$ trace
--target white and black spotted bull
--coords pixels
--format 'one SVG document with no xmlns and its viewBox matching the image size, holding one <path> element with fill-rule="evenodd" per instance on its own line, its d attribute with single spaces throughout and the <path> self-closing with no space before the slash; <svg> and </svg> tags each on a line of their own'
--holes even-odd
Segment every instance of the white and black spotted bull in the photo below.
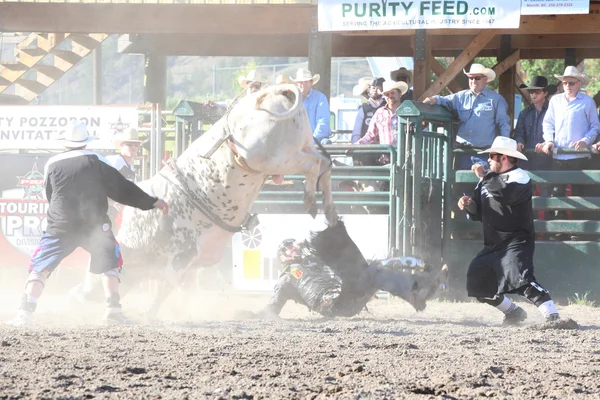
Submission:
<svg viewBox="0 0 600 400">
<path fill-rule="evenodd" d="M 273 176 L 273 181 L 282 182 L 284 174 L 303 174 L 306 178 L 304 188 L 304 206 L 313 217 L 317 214 L 316 191 L 319 183 L 323 196 L 323 207 L 327 220 L 333 225 L 337 220 L 331 193 L 331 168 L 329 159 L 320 153 L 315 146 L 300 90 L 294 85 L 278 85 L 240 99 L 227 114 L 198 139 L 170 166 L 166 166 L 155 176 L 138 184 L 147 193 L 163 199 L 169 203 L 169 217 L 164 219 L 159 212 L 143 212 L 131 207 L 125 208 L 117 238 L 121 246 L 124 259 L 124 279 L 130 274 L 149 277 L 155 276 L 158 269 L 161 273 L 158 294 L 147 312 L 149 317 L 155 316 L 165 298 L 179 282 L 184 271 L 191 265 L 208 266 L 216 264 L 222 257 L 225 247 L 235 233 L 241 230 L 249 211 L 268 176 Z"/>
</svg>

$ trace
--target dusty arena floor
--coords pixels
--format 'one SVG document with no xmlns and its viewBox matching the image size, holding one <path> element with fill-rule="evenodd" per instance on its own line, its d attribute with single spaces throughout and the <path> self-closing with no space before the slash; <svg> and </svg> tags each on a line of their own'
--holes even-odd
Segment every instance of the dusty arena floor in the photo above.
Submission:
<svg viewBox="0 0 600 400">
<path fill-rule="evenodd" d="M 560 306 L 562 316 L 580 322 L 580 330 L 538 329 L 542 319 L 532 306 L 522 303 L 530 315 L 527 326 L 516 328 L 501 327 L 502 314 L 487 306 L 475 303 L 432 302 L 424 313 L 417 314 L 404 302 L 397 300 L 375 300 L 369 304 L 370 312 L 351 319 L 324 320 L 293 303 L 287 305 L 280 321 L 235 320 L 235 309 L 259 310 L 266 296 L 246 296 L 213 292 L 195 296 L 175 295 L 162 311 L 160 324 L 123 327 L 107 327 L 98 322 L 102 312 L 100 304 L 73 309 L 64 296 L 50 295 L 42 298 L 35 327 L 14 328 L 2 323 L 13 316 L 19 294 L 0 295 L 0 399 L 147 399 L 186 398 L 235 399 L 282 398 L 461 399 L 488 397 L 511 399 L 555 399 L 600 398 L 600 309 L 583 306 Z M 146 299 L 141 296 L 127 296 L 123 304 L 134 317 Z"/>
</svg>

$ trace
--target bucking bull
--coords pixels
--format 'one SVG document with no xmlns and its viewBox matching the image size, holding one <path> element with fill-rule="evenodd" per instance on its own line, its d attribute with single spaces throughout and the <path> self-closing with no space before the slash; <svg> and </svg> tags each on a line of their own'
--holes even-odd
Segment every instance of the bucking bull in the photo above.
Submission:
<svg viewBox="0 0 600 400">
<path fill-rule="evenodd" d="M 147 318 L 154 318 L 166 297 L 180 283 L 182 275 L 191 265 L 210 266 L 218 263 L 231 237 L 249 223 L 249 211 L 268 176 L 272 176 L 273 181 L 282 183 L 284 174 L 301 174 L 305 175 L 304 194 L 305 210 L 315 217 L 317 213 L 316 192 L 318 184 L 322 191 L 324 212 L 329 224 L 335 224 L 337 217 L 332 198 L 330 160 L 315 147 L 308 117 L 302 102 L 301 90 L 293 85 L 278 85 L 242 98 L 205 134 L 193 142 L 179 158 L 165 166 L 157 175 L 138 184 L 143 190 L 168 202 L 170 211 L 166 218 L 158 212 L 142 212 L 129 206 L 124 209 L 117 237 L 125 262 L 123 279 L 130 282 L 150 278 L 159 278 L 158 292 L 146 313 Z"/>
</svg>

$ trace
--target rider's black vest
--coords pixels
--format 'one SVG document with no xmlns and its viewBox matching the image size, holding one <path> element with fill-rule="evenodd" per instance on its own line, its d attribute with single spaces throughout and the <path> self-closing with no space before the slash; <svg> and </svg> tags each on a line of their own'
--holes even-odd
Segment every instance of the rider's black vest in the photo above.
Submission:
<svg viewBox="0 0 600 400">
<path fill-rule="evenodd" d="M 371 102 L 368 101 L 362 104 L 364 115 L 363 123 L 361 127 L 361 133 L 360 137 L 362 138 L 366 133 L 368 129 L 371 120 L 375 112 L 387 103 L 384 101 L 378 106 L 373 106 Z"/>
</svg>

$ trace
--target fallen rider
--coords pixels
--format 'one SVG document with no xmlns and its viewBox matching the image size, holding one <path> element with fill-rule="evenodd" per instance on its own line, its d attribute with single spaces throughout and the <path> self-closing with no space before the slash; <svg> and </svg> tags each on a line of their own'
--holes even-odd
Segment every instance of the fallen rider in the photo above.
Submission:
<svg viewBox="0 0 600 400">
<path fill-rule="evenodd" d="M 349 317 L 358 314 L 380 289 L 409 302 L 418 312 L 426 309 L 426 301 L 434 296 L 438 288 L 445 285 L 447 270 L 442 270 L 437 276 L 433 276 L 432 269 L 420 260 L 412 257 L 396 258 L 367 262 L 348 234 L 342 220 L 335 225 L 317 233 L 312 234 L 310 239 L 302 242 L 291 239 L 283 240 L 277 251 L 277 255 L 283 266 L 283 270 L 275 287 L 273 295 L 264 309 L 258 313 L 259 317 L 277 317 L 288 300 L 293 300 L 326 317 Z"/>
</svg>

